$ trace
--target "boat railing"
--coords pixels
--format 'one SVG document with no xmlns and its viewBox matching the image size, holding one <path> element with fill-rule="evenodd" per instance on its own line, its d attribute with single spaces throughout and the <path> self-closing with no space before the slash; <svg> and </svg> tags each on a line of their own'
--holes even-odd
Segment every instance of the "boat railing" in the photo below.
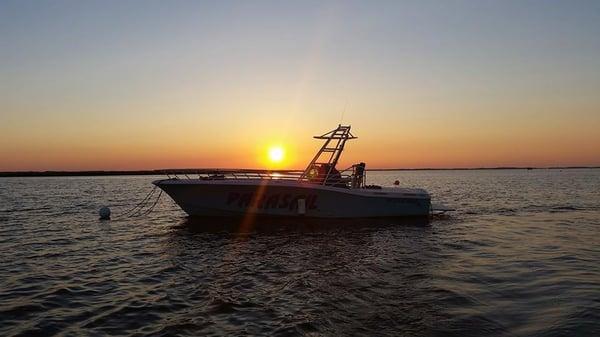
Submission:
<svg viewBox="0 0 600 337">
<path fill-rule="evenodd" d="M 319 184 L 340 186 L 344 185 L 349 186 L 353 178 L 351 174 L 345 174 L 346 170 L 341 172 L 340 176 L 333 178 L 303 176 L 303 171 L 299 170 L 240 170 L 218 169 L 201 169 L 197 170 L 191 169 L 183 170 L 160 170 L 156 172 L 165 175 L 170 179 L 183 180 L 193 180 L 197 179 L 202 180 L 273 180 L 302 181 L 310 183 Z"/>
</svg>

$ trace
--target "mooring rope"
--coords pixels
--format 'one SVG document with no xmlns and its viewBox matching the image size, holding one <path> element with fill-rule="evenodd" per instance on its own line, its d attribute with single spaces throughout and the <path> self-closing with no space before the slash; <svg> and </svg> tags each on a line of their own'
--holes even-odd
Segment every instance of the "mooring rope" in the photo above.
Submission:
<svg viewBox="0 0 600 337">
<path fill-rule="evenodd" d="M 162 194 L 162 189 L 149 208 L 145 209 L 144 208 L 150 201 L 156 190 L 158 186 L 155 186 L 142 200 L 142 201 L 137 204 L 132 208 L 128 210 L 119 216 L 114 218 L 117 219 L 128 217 L 137 217 L 146 215 L 150 213 L 154 209 L 158 202 Z"/>
<path fill-rule="evenodd" d="M 151 206 L 149 208 L 142 212 L 140 208 L 139 212 L 133 215 L 131 215 L 131 217 L 135 217 L 144 216 L 150 213 L 155 207 L 158 203 L 163 192 L 162 190 L 161 190 Z"/>
</svg>

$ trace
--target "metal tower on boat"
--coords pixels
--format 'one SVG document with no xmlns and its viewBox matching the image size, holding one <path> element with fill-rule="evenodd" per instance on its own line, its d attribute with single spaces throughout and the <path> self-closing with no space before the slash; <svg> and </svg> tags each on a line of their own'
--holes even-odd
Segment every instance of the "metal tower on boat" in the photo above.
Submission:
<svg viewBox="0 0 600 337">
<path fill-rule="evenodd" d="M 319 176 L 319 183 L 325 185 L 333 174 L 337 173 L 335 167 L 343 151 L 345 143 L 348 140 L 357 138 L 350 132 L 351 126 L 349 125 L 345 126 L 340 124 L 336 129 L 319 136 L 314 136 L 315 139 L 323 139 L 325 142 L 306 168 L 301 175 L 300 180 L 307 179 L 313 180 Z"/>
</svg>

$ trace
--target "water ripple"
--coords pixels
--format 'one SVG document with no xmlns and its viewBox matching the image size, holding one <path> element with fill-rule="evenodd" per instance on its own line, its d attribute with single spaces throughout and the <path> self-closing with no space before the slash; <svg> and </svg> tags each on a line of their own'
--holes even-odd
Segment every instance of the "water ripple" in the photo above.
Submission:
<svg viewBox="0 0 600 337">
<path fill-rule="evenodd" d="M 283 223 L 260 224 L 240 234 L 236 223 L 209 223 L 188 218 L 166 198 L 149 217 L 100 222 L 94 213 L 101 204 L 112 204 L 115 215 L 146 194 L 154 177 L 0 178 L 0 196 L 3 203 L 0 213 L 0 336 L 134 335 L 329 335 L 534 336 L 597 335 L 600 329 L 600 242 L 596 233 L 600 227 L 600 170 L 578 170 L 540 171 L 438 171 L 370 173 L 370 179 L 386 186 L 399 179 L 404 185 L 427 187 L 437 200 L 459 210 L 453 215 L 437 217 L 429 227 L 367 222 L 313 224 Z"/>
</svg>

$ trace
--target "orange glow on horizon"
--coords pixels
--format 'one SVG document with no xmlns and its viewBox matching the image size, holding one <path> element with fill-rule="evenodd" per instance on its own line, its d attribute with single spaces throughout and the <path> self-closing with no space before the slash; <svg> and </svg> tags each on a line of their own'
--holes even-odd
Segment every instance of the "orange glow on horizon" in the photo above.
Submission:
<svg viewBox="0 0 600 337">
<path fill-rule="evenodd" d="M 322 144 L 311 136 L 326 132 L 338 125 L 334 118 L 307 115 L 290 116 L 285 120 L 275 118 L 285 106 L 264 110 L 265 117 L 244 114 L 233 124 L 225 120 L 208 121 L 190 114 L 190 121 L 185 123 L 158 115 L 155 119 L 100 127 L 91 123 L 69 123 L 65 120 L 21 121 L 30 133 L 21 133 L 15 128 L 7 128 L 0 136 L 0 171 L 93 170 L 136 170 L 174 168 L 247 168 L 270 169 L 303 169 Z M 429 120 L 420 118 L 410 119 L 390 114 L 385 123 L 371 118 L 366 114 L 363 118 L 352 117 L 352 131 L 358 138 L 347 143 L 339 165 L 340 169 L 362 161 L 370 168 L 454 168 L 516 166 L 537 167 L 560 166 L 600 166 L 600 134 L 596 132 L 600 127 L 600 118 L 563 120 L 557 117 L 547 116 L 543 125 L 534 116 L 514 123 L 499 117 L 490 123 L 484 119 L 465 122 L 451 116 Z M 276 151 L 270 157 L 270 150 L 276 147 L 282 148 Z M 50 127 L 57 122 L 65 123 Z"/>
<path fill-rule="evenodd" d="M 190 125 L 172 125 L 164 130 L 147 131 L 113 128 L 104 132 L 94 129 L 71 131 L 66 127 L 61 134 L 42 136 L 33 132 L 26 137 L 21 134 L 11 134 L 10 130 L 1 136 L 7 140 L 0 143 L 0 171 L 91 170 L 135 170 L 173 168 L 242 168 L 303 169 L 323 143 L 310 137 L 327 131 L 335 126 L 312 125 L 303 127 L 264 125 L 256 129 L 238 128 L 234 137 L 221 133 L 218 127 L 210 129 L 201 124 L 190 123 Z M 493 129 L 469 129 L 464 126 L 433 122 L 428 125 L 390 123 L 383 125 L 369 121 L 366 123 L 354 123 L 352 131 L 360 138 L 348 142 L 339 164 L 340 168 L 362 161 L 367 162 L 367 168 L 425 168 L 527 166 L 537 167 L 556 166 L 600 166 L 600 136 L 594 123 L 573 122 L 576 126 L 557 128 L 534 128 L 527 125 Z"/>
</svg>

